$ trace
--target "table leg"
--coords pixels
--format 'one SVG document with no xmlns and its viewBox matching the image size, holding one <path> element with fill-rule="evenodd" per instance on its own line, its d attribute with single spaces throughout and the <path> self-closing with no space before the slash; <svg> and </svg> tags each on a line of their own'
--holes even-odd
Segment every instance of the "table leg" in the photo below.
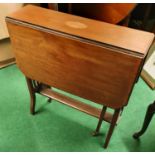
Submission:
<svg viewBox="0 0 155 155">
<path fill-rule="evenodd" d="M 146 130 L 152 118 L 154 113 L 155 113 L 155 100 L 154 103 L 149 105 L 146 113 L 142 128 L 141 129 L 141 130 L 133 135 L 133 138 L 138 139 L 143 133 L 144 135 L 144 133 Z"/>
<path fill-rule="evenodd" d="M 30 113 L 33 114 L 35 113 L 35 104 L 36 100 L 35 89 L 34 91 L 32 80 L 26 77 L 26 81 L 28 86 L 28 88 L 30 95 Z"/>
<path fill-rule="evenodd" d="M 107 136 L 105 141 L 104 148 L 108 148 L 107 147 L 110 141 L 112 135 L 117 122 L 119 115 L 119 114 L 121 110 L 122 109 L 116 109 L 113 116 L 110 126 Z"/>
<path fill-rule="evenodd" d="M 107 108 L 106 106 L 103 106 L 103 108 L 101 112 L 98 124 L 96 129 L 93 133 L 93 136 L 95 136 L 99 135 L 99 132 L 103 119 L 106 112 Z"/>
</svg>

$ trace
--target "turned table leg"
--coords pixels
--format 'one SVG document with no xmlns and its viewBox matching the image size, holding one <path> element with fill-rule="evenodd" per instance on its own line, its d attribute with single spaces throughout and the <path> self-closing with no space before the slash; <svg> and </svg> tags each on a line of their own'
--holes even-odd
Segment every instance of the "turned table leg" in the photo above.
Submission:
<svg viewBox="0 0 155 155">
<path fill-rule="evenodd" d="M 114 113 L 112 117 L 112 120 L 108 123 L 110 123 L 110 127 L 108 132 L 107 135 L 104 146 L 104 148 L 108 148 L 107 147 L 109 143 L 115 127 L 120 113 L 121 109 L 115 109 Z M 96 130 L 94 131 L 93 136 L 95 136 L 99 135 L 99 131 L 103 120 L 106 113 L 107 107 L 105 106 L 104 105 L 100 115 Z"/>
<path fill-rule="evenodd" d="M 119 115 L 119 114 L 121 110 L 120 109 L 116 109 L 113 116 L 110 126 L 109 131 L 108 131 L 104 146 L 104 148 L 108 148 L 107 147 L 110 141 L 112 135 L 117 122 Z"/>
<path fill-rule="evenodd" d="M 103 106 L 103 108 L 101 112 L 98 124 L 96 129 L 93 133 L 93 136 L 95 136 L 99 135 L 99 132 L 103 119 L 106 112 L 107 107 L 105 106 Z"/>
<path fill-rule="evenodd" d="M 134 138 L 137 139 L 143 134 L 144 134 L 144 133 L 146 130 L 152 118 L 154 113 L 155 113 L 155 100 L 154 103 L 149 105 L 146 113 L 142 128 L 141 129 L 141 130 L 133 135 Z"/>
</svg>

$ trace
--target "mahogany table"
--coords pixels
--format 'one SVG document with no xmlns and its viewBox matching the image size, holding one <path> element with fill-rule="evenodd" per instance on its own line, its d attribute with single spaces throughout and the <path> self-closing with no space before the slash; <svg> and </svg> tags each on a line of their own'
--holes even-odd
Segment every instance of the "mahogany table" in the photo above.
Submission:
<svg viewBox="0 0 155 155">
<path fill-rule="evenodd" d="M 6 20 L 17 64 L 20 69 L 26 77 L 31 99 L 30 110 L 33 115 L 35 112 L 36 93 L 60 101 L 60 102 L 100 119 L 93 135 L 98 135 L 101 124 L 103 120 L 109 122 L 110 126 L 105 142 L 104 147 L 107 147 L 120 114 L 122 110 L 127 104 L 133 88 L 140 74 L 145 58 L 154 38 L 154 34 L 116 25 L 67 14 L 38 7 L 29 5 L 14 13 L 6 17 Z M 100 104 L 103 108 L 99 109 L 70 98 L 51 90 L 50 87 L 54 87 L 65 91 Z M 111 108 L 115 111 L 113 114 L 107 113 L 107 108 Z"/>
</svg>

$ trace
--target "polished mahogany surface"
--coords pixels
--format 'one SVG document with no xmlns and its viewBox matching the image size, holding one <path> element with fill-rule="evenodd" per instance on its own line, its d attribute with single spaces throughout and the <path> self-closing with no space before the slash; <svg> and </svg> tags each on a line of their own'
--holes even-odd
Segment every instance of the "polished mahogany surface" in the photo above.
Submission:
<svg viewBox="0 0 155 155">
<path fill-rule="evenodd" d="M 114 46 L 128 50 L 129 50 L 142 54 L 146 54 L 152 42 L 152 37 L 155 36 L 151 33 L 146 32 L 129 28 L 115 25 L 104 22 L 84 18 L 55 11 L 34 6 L 29 5 L 21 9 L 21 10 L 9 15 L 9 18 L 12 18 L 19 21 L 22 21 L 33 24 L 33 25 L 37 25 L 41 27 L 45 27 L 52 30 L 61 32 L 80 37 L 110 45 L 110 46 Z"/>
<path fill-rule="evenodd" d="M 13 14 L 9 15 L 6 19 L 12 43 L 18 66 L 27 77 L 74 94 L 112 108 L 120 108 L 127 104 L 128 100 L 136 79 L 138 78 L 145 56 L 153 40 L 154 36 L 153 34 L 106 23 L 57 12 L 32 6 L 28 6 Z"/>
</svg>

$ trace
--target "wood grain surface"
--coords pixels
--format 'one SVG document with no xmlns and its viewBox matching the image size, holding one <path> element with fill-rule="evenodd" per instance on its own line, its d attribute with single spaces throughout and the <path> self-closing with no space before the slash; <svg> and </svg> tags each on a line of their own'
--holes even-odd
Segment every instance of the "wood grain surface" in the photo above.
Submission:
<svg viewBox="0 0 155 155">
<path fill-rule="evenodd" d="M 99 20 L 110 23 L 115 24 L 119 23 L 121 21 L 130 14 L 135 7 L 136 5 L 136 3 L 71 3 L 71 13 L 73 14 L 80 15 L 80 16 L 89 18 Z"/>
<path fill-rule="evenodd" d="M 111 45 L 109 46 L 114 46 L 140 53 L 146 55 L 147 52 L 152 42 L 152 38 L 154 37 L 154 33 L 145 32 L 121 26 L 119 26 L 95 20 L 88 19 L 63 13 L 51 10 L 45 9 L 35 6 L 28 5 L 20 10 L 8 16 L 16 20 L 22 21 L 43 27 L 66 33 L 84 38 L 85 38 L 106 44 Z M 87 28 L 80 29 L 82 28 L 76 28 L 69 26 L 68 26 L 67 22 L 75 22 L 80 23 L 87 26 L 85 27 Z"/>
<path fill-rule="evenodd" d="M 137 35 L 137 38 L 141 37 L 141 40 L 146 41 L 143 45 L 143 49 L 148 50 L 154 37 L 152 34 L 134 30 L 127 29 L 121 27 L 122 34 L 121 39 L 123 44 L 129 48 L 123 50 L 119 47 L 114 49 L 111 41 L 111 35 L 105 35 L 108 39 L 109 47 L 105 46 L 105 43 L 99 44 L 96 41 L 97 36 L 101 36 L 105 41 L 103 33 L 94 36 L 94 38 L 91 38 L 91 42 L 86 41 L 85 37 L 86 33 L 91 34 L 99 33 L 100 26 L 92 31 L 86 29 L 86 32 L 78 30 L 73 31 L 68 28 L 65 29 L 59 20 L 63 14 L 53 11 L 49 11 L 35 7 L 30 6 L 10 16 L 6 19 L 12 43 L 13 49 L 15 54 L 17 63 L 19 67 L 26 76 L 32 79 L 63 90 L 98 103 L 115 109 L 120 108 L 127 104 L 131 92 L 143 62 L 146 52 L 143 51 L 137 55 L 138 51 L 129 53 L 130 44 L 126 45 L 127 39 L 129 43 L 134 41 L 138 44 L 139 42 L 132 35 L 132 33 Z M 34 11 L 39 9 L 42 13 L 40 16 L 48 18 L 56 22 L 45 22 L 41 22 L 43 18 L 35 18 L 36 15 L 28 17 L 28 15 L 32 15 Z M 108 25 L 103 23 L 103 28 L 107 26 L 109 32 L 112 31 L 115 35 L 120 37 L 118 31 L 119 27 L 112 29 L 113 25 Z M 91 21 L 92 26 L 99 23 L 97 21 L 81 18 L 83 22 L 88 24 Z M 37 21 L 43 24 L 39 27 L 34 25 L 37 19 L 42 19 Z M 67 19 L 75 17 L 64 14 Z M 119 39 L 114 41 L 120 45 Z M 128 32 L 130 37 L 125 36 Z M 81 37 L 76 33 L 80 32 Z M 19 18 L 22 22 L 18 22 Z M 54 34 L 54 26 L 56 30 Z M 61 33 L 61 28 L 64 33 Z M 53 28 L 51 30 L 46 28 Z M 52 17 L 56 17 L 53 20 Z M 59 30 L 59 33 L 56 31 Z M 136 50 L 137 46 L 134 49 Z"/>
<path fill-rule="evenodd" d="M 30 78 L 44 83 L 52 86 L 91 100 L 101 104 L 105 104 L 110 107 L 114 107 L 116 108 L 126 103 L 132 86 L 137 75 L 138 69 L 141 63 L 141 59 L 137 57 L 126 55 L 122 53 L 114 52 L 112 50 L 85 43 L 46 33 L 29 28 L 16 25 L 8 23 L 9 31 L 12 39 L 12 43 L 18 65 L 25 75 Z"/>
</svg>

